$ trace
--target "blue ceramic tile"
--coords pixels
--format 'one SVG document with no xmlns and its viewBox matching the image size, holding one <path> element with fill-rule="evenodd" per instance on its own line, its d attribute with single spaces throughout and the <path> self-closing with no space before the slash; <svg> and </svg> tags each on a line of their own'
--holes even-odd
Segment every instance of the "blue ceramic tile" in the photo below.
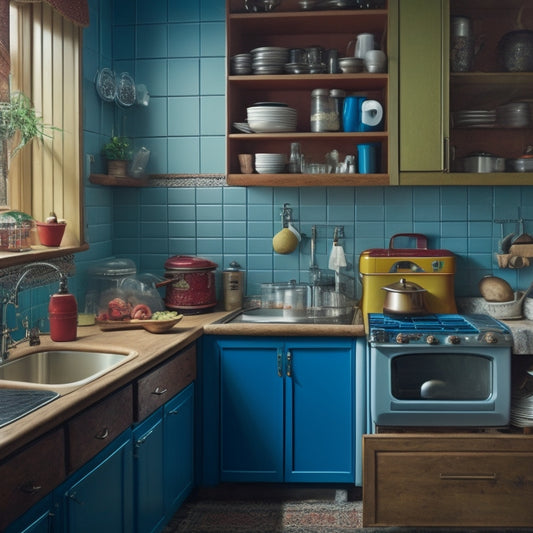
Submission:
<svg viewBox="0 0 533 533">
<path fill-rule="evenodd" d="M 225 58 L 204 58 L 200 60 L 200 91 L 202 95 L 225 95 Z"/>
<path fill-rule="evenodd" d="M 216 20 L 221 21 L 225 20 L 225 3 L 219 0 L 200 0 L 200 8 L 201 20 L 207 21 L 211 21 Z"/>
<path fill-rule="evenodd" d="M 219 238 L 204 238 L 197 240 L 197 250 L 198 254 L 204 257 L 211 254 L 223 254 L 223 240 Z"/>
<path fill-rule="evenodd" d="M 223 215 L 224 221 L 238 221 L 244 228 L 246 225 L 246 205 L 233 205 L 225 203 L 223 207 Z"/>
<path fill-rule="evenodd" d="M 167 206 L 167 190 L 162 188 L 148 188 L 146 189 L 142 189 L 140 193 L 140 199 L 143 204 L 151 204 L 162 207 L 165 211 Z"/>
<path fill-rule="evenodd" d="M 258 271 L 262 270 L 267 271 L 271 270 L 273 262 L 271 254 L 265 254 L 253 253 L 248 255 L 248 271 Z M 271 273 L 268 279 L 270 281 L 272 278 Z"/>
<path fill-rule="evenodd" d="M 220 228 L 221 226 L 220 222 L 222 213 L 222 206 L 198 204 L 196 208 L 197 217 L 197 221 L 218 221 Z"/>
<path fill-rule="evenodd" d="M 248 234 L 250 238 L 259 237 L 268 238 L 272 239 L 273 235 L 273 230 L 272 223 L 266 222 L 260 222 L 248 221 Z"/>
<path fill-rule="evenodd" d="M 199 221 L 197 224 L 197 235 L 199 239 L 204 238 L 222 238 L 222 225 L 217 221 L 212 221 L 208 222 L 204 221 Z"/>
<path fill-rule="evenodd" d="M 187 238 L 194 239 L 196 236 L 196 223 L 188 221 L 186 222 L 170 222 L 168 226 L 168 234 L 170 238 Z"/>
<path fill-rule="evenodd" d="M 197 23 L 192 23 L 188 24 L 168 24 L 168 58 L 199 57 L 200 55 L 200 25 Z"/>
<path fill-rule="evenodd" d="M 168 7 L 168 18 L 169 22 L 198 22 L 200 19 L 200 13 L 199 0 L 180 1 L 170 0 Z"/>
<path fill-rule="evenodd" d="M 213 204 L 220 205 L 222 200 L 222 188 L 216 187 L 214 188 L 199 188 L 196 195 L 196 200 L 197 204 Z"/>
<path fill-rule="evenodd" d="M 270 205 L 248 205 L 247 210 L 248 214 L 247 218 L 248 222 L 257 221 L 273 221 L 272 206 Z M 278 221 L 281 220 L 280 217 L 276 217 Z"/>
<path fill-rule="evenodd" d="M 173 204 L 168 206 L 168 217 L 169 221 L 178 222 L 186 221 L 187 222 L 196 222 L 196 207 L 194 204 L 186 205 Z"/>
<path fill-rule="evenodd" d="M 207 174 L 224 174 L 226 165 L 225 160 L 225 149 L 226 145 L 224 136 L 212 136 L 210 137 L 201 137 L 200 140 L 201 151 L 200 166 L 200 172 Z"/>
<path fill-rule="evenodd" d="M 151 97 L 168 95 L 167 88 L 167 63 L 166 59 L 144 59 L 136 61 L 135 72 L 135 80 L 136 84 L 144 84 L 146 87 Z"/>
<path fill-rule="evenodd" d="M 258 204 L 273 205 L 273 189 L 266 187 L 267 188 L 260 187 L 256 188 L 252 187 L 247 189 L 247 201 L 249 205 Z"/>
<path fill-rule="evenodd" d="M 324 205 L 319 205 L 301 206 L 299 210 L 301 220 L 306 220 L 311 221 L 317 224 L 323 224 L 327 222 L 327 207 L 324 203 Z"/>
<path fill-rule="evenodd" d="M 137 20 L 139 24 L 163 23 L 167 23 L 167 0 L 150 0 L 149 2 L 145 1 L 139 1 L 136 3 L 137 9 Z"/>
<path fill-rule="evenodd" d="M 135 30 L 134 26 L 120 26 L 118 27 L 114 27 L 113 32 L 113 58 L 115 61 L 129 59 L 135 57 Z"/>
<path fill-rule="evenodd" d="M 138 59 L 147 58 L 166 58 L 168 54 L 167 24 L 154 24 L 152 25 L 141 25 L 137 26 L 136 35 L 136 43 L 137 57 Z"/>
<path fill-rule="evenodd" d="M 166 221 L 162 222 L 153 222 L 144 222 L 140 227 L 140 232 L 141 238 L 147 237 L 160 238 L 166 237 L 169 233 L 168 229 L 168 225 Z"/>
<path fill-rule="evenodd" d="M 246 226 L 245 222 L 240 222 L 224 221 L 223 228 L 224 238 L 229 237 L 239 237 L 242 241 L 245 250 L 246 247 Z"/>
<path fill-rule="evenodd" d="M 152 237 L 142 238 L 140 239 L 141 245 L 141 253 L 146 254 L 152 254 L 150 253 L 160 254 L 162 250 L 167 250 L 168 246 L 168 240 L 165 236 L 160 238 Z M 160 264 L 163 265 L 163 262 Z"/>
<path fill-rule="evenodd" d="M 136 20 L 136 10 L 132 8 L 132 4 L 131 0 L 114 0 L 113 2 L 109 2 L 105 1 L 100 2 L 100 10 L 105 9 L 109 9 L 113 6 L 113 19 L 117 25 L 131 24 L 135 24 Z M 91 24 L 94 22 L 91 18 Z M 133 7 L 135 4 L 133 2 Z"/>
<path fill-rule="evenodd" d="M 339 205 L 348 205 L 353 206 L 355 202 L 355 188 L 343 187 L 332 187 L 327 189 L 327 198 L 328 204 Z"/>
<path fill-rule="evenodd" d="M 199 99 L 192 97 L 172 97 L 168 99 L 168 136 L 199 135 L 199 118 L 200 114 Z"/>
<path fill-rule="evenodd" d="M 141 222 L 153 222 L 157 221 L 166 223 L 167 219 L 167 211 L 165 206 L 153 205 L 146 205 L 141 207 Z"/>
<path fill-rule="evenodd" d="M 202 57 L 208 56 L 217 57 L 225 57 L 225 24 L 222 22 L 207 22 L 201 24 L 200 33 L 200 52 Z"/>
<path fill-rule="evenodd" d="M 183 187 L 179 188 L 173 188 L 168 190 L 168 199 L 169 205 L 180 204 L 190 205 L 194 206 L 196 199 L 196 189 L 192 187 L 188 188 Z"/>
<path fill-rule="evenodd" d="M 200 131 L 201 135 L 224 135 L 225 131 L 225 97 L 221 96 L 206 96 L 200 98 L 200 122 L 201 120 Z"/>
<path fill-rule="evenodd" d="M 170 59 L 168 62 L 168 87 L 167 92 L 169 96 L 198 96 L 200 92 L 200 85 L 199 62 L 197 58 L 184 58 L 182 59 Z"/>
<path fill-rule="evenodd" d="M 162 97 L 155 97 L 150 99 L 150 105 L 147 107 L 140 107 L 135 109 L 134 134 L 135 137 L 163 137 L 167 136 L 167 116 L 170 112 L 170 103 L 167 103 L 167 99 Z M 172 120 L 169 114 L 168 121 Z M 167 105 L 169 106 L 167 112 Z"/>
<path fill-rule="evenodd" d="M 244 207 L 246 204 L 246 193 L 247 189 L 244 187 L 223 187 L 223 198 L 225 204 L 242 204 Z"/>
<path fill-rule="evenodd" d="M 169 256 L 176 255 L 184 254 L 189 255 L 196 255 L 197 251 L 196 246 L 196 239 L 186 238 L 173 238 L 169 239 Z"/>
<path fill-rule="evenodd" d="M 252 237 L 248 232 L 248 242 L 247 240 L 249 254 L 267 254 L 271 257 L 273 252 L 272 247 L 272 236 L 268 237 Z"/>
<path fill-rule="evenodd" d="M 168 172 L 173 173 L 187 173 L 196 174 L 200 172 L 200 160 L 199 137 L 174 137 L 168 139 Z"/>
</svg>

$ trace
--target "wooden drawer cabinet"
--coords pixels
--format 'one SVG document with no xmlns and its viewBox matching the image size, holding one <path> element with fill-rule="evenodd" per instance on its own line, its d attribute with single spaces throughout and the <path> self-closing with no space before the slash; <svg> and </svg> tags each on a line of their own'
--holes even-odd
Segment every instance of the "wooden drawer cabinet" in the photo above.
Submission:
<svg viewBox="0 0 533 533">
<path fill-rule="evenodd" d="M 67 425 L 68 429 L 69 457 L 69 472 L 75 471 L 110 443 L 133 423 L 133 386 L 129 385 L 107 397 L 70 420 Z"/>
<path fill-rule="evenodd" d="M 135 421 L 141 421 L 196 379 L 196 346 L 193 344 L 177 354 L 177 355 L 140 378 L 136 381 L 135 396 Z"/>
<path fill-rule="evenodd" d="M 6 526 L 36 503 L 57 486 L 66 478 L 65 463 L 64 429 L 60 428 L 40 438 L 13 456 L 0 463 L 0 499 L 2 511 L 0 513 L 0 531 L 4 530 Z"/>
<path fill-rule="evenodd" d="M 446 435 L 440 434 L 402 435 L 377 435 L 365 436 L 363 440 L 364 454 L 363 487 L 364 507 L 363 526 L 423 526 L 524 527 L 533 525 L 533 509 L 530 504 L 533 497 L 533 438 L 529 436 L 502 434 Z"/>
</svg>

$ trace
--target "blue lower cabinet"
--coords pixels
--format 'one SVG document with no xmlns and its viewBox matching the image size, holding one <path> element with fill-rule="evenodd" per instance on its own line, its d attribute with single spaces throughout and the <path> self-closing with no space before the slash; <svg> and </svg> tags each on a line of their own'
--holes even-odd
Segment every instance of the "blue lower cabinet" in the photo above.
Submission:
<svg viewBox="0 0 533 533">
<path fill-rule="evenodd" d="M 355 340 L 350 338 L 304 338 L 284 339 L 276 338 L 218 337 L 216 345 L 219 360 L 220 392 L 220 481 L 321 482 L 355 483 L 355 352 Z"/>
<path fill-rule="evenodd" d="M 90 462 L 69 478 L 65 484 L 55 493 L 62 495 L 59 505 L 65 533 L 129 533 L 133 531 L 133 526 L 132 457 L 131 430 L 127 430 Z"/>
<path fill-rule="evenodd" d="M 163 488 L 165 499 L 165 506 L 167 518 L 171 517 L 190 493 L 194 484 L 195 459 L 194 454 L 194 435 L 195 431 L 194 416 L 194 385 L 191 385 L 164 406 L 164 437 L 165 441 L 164 452 L 164 461 Z"/>
<path fill-rule="evenodd" d="M 9 526 L 4 533 L 49 533 L 53 531 L 58 531 L 57 522 L 57 509 L 52 495 L 48 495 L 35 505 L 21 517 Z"/>
<path fill-rule="evenodd" d="M 135 485 L 135 520 L 137 533 L 146 533 L 159 531 L 191 491 L 194 480 L 194 383 L 185 389 L 134 428 L 133 434 Z"/>
</svg>

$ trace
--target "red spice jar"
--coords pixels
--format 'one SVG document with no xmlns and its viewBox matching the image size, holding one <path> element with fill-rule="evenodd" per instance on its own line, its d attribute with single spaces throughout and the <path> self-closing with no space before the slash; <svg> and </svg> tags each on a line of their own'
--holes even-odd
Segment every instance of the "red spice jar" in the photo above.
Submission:
<svg viewBox="0 0 533 533">
<path fill-rule="evenodd" d="M 211 311 L 217 305 L 216 292 L 215 271 L 218 265 L 210 260 L 192 256 L 178 255 L 168 259 L 164 265 L 166 271 L 165 276 L 168 281 L 163 283 L 166 287 L 165 305 L 169 309 L 176 310 L 184 314 L 199 314 Z"/>
</svg>

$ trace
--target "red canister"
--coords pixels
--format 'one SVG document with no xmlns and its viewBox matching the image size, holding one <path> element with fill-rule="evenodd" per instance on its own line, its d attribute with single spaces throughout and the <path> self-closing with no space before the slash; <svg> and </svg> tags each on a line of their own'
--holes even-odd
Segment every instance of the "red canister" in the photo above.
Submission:
<svg viewBox="0 0 533 533">
<path fill-rule="evenodd" d="M 51 339 L 56 342 L 73 341 L 77 339 L 77 303 L 74 295 L 60 290 L 59 292 L 51 296 L 49 303 L 49 311 L 50 333 Z"/>
<path fill-rule="evenodd" d="M 210 260 L 192 256 L 179 255 L 169 258 L 165 263 L 165 277 L 169 280 L 165 283 L 166 287 L 165 305 L 169 309 L 176 310 L 184 314 L 198 314 L 211 311 L 217 304 L 216 294 L 215 271 L 218 265 Z"/>
</svg>

